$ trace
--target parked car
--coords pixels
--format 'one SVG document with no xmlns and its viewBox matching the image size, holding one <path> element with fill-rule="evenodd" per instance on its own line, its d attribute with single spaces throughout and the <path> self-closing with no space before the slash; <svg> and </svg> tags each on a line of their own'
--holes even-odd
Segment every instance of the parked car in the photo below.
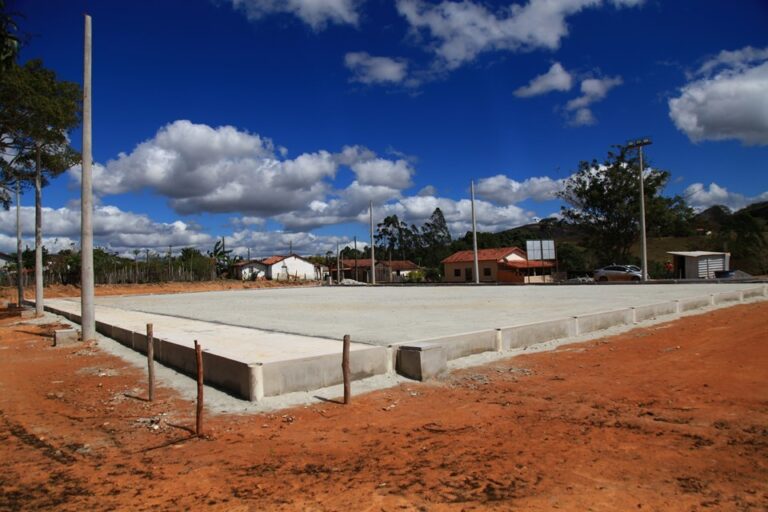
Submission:
<svg viewBox="0 0 768 512">
<path fill-rule="evenodd" d="M 595 270 L 594 273 L 594 280 L 599 282 L 612 281 L 640 281 L 642 277 L 641 269 L 634 265 L 611 265 Z"/>
</svg>

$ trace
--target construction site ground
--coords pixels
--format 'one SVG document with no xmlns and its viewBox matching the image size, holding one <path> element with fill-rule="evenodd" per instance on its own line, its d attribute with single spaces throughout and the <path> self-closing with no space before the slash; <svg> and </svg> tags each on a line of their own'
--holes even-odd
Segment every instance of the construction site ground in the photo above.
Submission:
<svg viewBox="0 0 768 512">
<path fill-rule="evenodd" d="M 0 510 L 388 510 L 745 510 L 768 509 L 768 301 L 725 308 L 633 330 L 622 334 L 454 371 L 430 383 L 405 382 L 391 388 L 353 397 L 350 406 L 326 399 L 313 404 L 259 414 L 205 413 L 203 438 L 194 438 L 195 405 L 173 388 L 160 385 L 155 402 L 147 402 L 145 371 L 93 345 L 51 348 L 54 317 L 29 322 L 7 312 L 0 325 Z"/>
</svg>

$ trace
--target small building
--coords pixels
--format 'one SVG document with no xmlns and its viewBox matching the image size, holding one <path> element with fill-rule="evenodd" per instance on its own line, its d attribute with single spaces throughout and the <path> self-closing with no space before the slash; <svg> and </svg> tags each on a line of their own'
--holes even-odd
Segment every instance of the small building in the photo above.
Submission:
<svg viewBox="0 0 768 512">
<path fill-rule="evenodd" d="M 534 282 L 551 282 L 551 272 L 555 265 L 552 261 L 528 261 L 526 252 L 517 247 L 502 247 L 504 248 L 484 249 L 478 250 L 478 266 L 480 277 L 479 282 L 502 282 L 513 283 Z M 474 282 L 473 272 L 474 254 L 472 250 L 465 250 L 454 253 L 441 261 L 444 266 L 443 282 Z"/>
<path fill-rule="evenodd" d="M 383 263 L 387 269 L 388 268 L 391 280 L 395 282 L 400 282 L 409 278 L 410 274 L 420 270 L 420 267 L 410 260 L 398 260 L 386 261 L 386 259 Z"/>
<path fill-rule="evenodd" d="M 266 278 L 266 265 L 262 262 L 258 260 L 250 260 L 248 261 L 239 261 L 232 265 L 233 274 L 233 278 L 245 281 L 249 281 Z"/>
<path fill-rule="evenodd" d="M 730 270 L 730 253 L 722 252 L 696 251 L 672 251 L 668 252 L 672 257 L 672 277 L 678 279 L 709 279 L 717 277 L 716 273 L 725 272 Z"/>
<path fill-rule="evenodd" d="M 404 282 L 412 272 L 420 270 L 420 267 L 410 260 L 376 260 L 376 283 L 397 282 Z M 362 282 L 371 282 L 371 259 L 342 259 L 341 262 L 342 279 L 350 279 Z M 330 270 L 333 279 L 337 280 L 338 269 L 337 266 L 331 265 Z"/>
<path fill-rule="evenodd" d="M 265 267 L 266 278 L 273 280 L 286 280 L 290 279 L 299 280 L 317 280 L 321 279 L 320 270 L 315 264 L 295 254 L 286 256 L 282 255 L 271 256 L 260 261 Z"/>
</svg>

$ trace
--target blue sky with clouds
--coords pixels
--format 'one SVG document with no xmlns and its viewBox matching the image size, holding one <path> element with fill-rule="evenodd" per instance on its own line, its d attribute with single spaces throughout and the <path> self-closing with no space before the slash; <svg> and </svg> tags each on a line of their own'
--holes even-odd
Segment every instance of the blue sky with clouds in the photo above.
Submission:
<svg viewBox="0 0 768 512">
<path fill-rule="evenodd" d="M 94 139 L 97 244 L 118 252 L 195 245 L 207 251 L 217 236 L 225 236 L 229 247 L 262 255 L 285 252 L 290 242 L 300 254 L 322 253 L 354 237 L 367 238 L 368 201 L 374 200 L 376 220 L 392 213 L 420 225 L 439 205 L 456 235 L 470 228 L 469 182 L 476 180 L 479 228 L 496 232 L 559 212 L 556 193 L 581 160 L 602 159 L 611 146 L 639 136 L 650 136 L 655 143 L 646 150 L 650 165 L 670 170 L 673 178 L 665 193 L 683 195 L 698 209 L 721 203 L 736 209 L 768 197 L 768 4 L 763 0 L 533 0 L 521 1 L 331 0 L 8 1 L 8 7 L 23 14 L 19 26 L 30 36 L 21 60 L 39 57 L 63 79 L 81 82 L 83 11 L 93 15 Z M 53 249 L 77 242 L 79 227 L 79 171 L 75 168 L 44 190 L 46 244 Z M 14 212 L 0 212 L 0 250 L 13 250 Z M 23 197 L 25 233 L 32 236 L 32 195 Z M 81 134 L 75 131 L 71 140 L 79 147 Z"/>
</svg>

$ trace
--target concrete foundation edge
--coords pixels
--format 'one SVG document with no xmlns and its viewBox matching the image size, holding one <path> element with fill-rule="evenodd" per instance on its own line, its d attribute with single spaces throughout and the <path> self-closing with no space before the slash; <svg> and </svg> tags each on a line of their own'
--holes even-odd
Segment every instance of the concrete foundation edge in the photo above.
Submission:
<svg viewBox="0 0 768 512">
<path fill-rule="evenodd" d="M 448 361 L 483 352 L 512 350 L 559 339 L 563 339 L 664 316 L 675 316 L 681 313 L 731 302 L 740 302 L 748 298 L 768 297 L 768 284 L 740 291 L 723 292 L 710 295 L 553 320 L 415 341 L 440 344 Z M 290 392 L 309 391 L 342 383 L 340 353 L 268 363 L 245 363 L 203 350 L 203 362 L 206 383 L 222 389 L 238 397 L 253 401 Z M 372 346 L 364 349 L 354 350 L 350 353 L 351 379 L 355 380 L 396 371 L 399 346 L 415 343 L 411 341 L 391 344 L 387 347 Z M 155 338 L 155 360 L 192 376 L 196 374 L 194 348 Z M 146 353 L 146 335 L 101 322 L 97 322 L 97 331 L 138 352 Z M 79 324 L 81 318 L 76 314 L 47 306 L 47 310 Z"/>
</svg>

